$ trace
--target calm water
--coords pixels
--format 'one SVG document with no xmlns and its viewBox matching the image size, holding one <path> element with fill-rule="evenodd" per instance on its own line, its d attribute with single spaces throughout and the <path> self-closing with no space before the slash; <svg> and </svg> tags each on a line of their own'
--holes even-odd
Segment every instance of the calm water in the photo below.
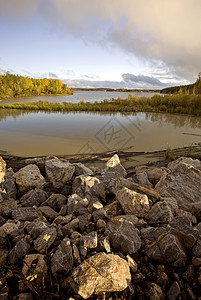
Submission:
<svg viewBox="0 0 201 300">
<path fill-rule="evenodd" d="M 132 151 L 152 151 L 166 149 L 169 144 L 173 148 L 177 147 L 188 146 L 201 141 L 201 118 L 197 117 L 172 114 L 142 113 L 123 114 L 99 113 L 71 113 L 53 112 L 49 113 L 45 112 L 27 112 L 16 110 L 0 110 L 0 151 L 5 151 L 14 155 L 27 156 L 54 155 L 62 155 L 78 153 L 84 153 L 101 152 L 109 150 L 116 150 L 128 148 Z"/>
<path fill-rule="evenodd" d="M 29 97 L 13 98 L 2 100 L 0 100 L 0 104 L 5 104 L 34 102 L 47 100 L 49 102 L 57 102 L 61 103 L 65 102 L 78 103 L 81 101 L 79 100 L 84 100 L 86 102 L 92 102 L 96 101 L 100 102 L 104 100 L 105 99 L 112 99 L 112 98 L 116 99 L 120 96 L 123 100 L 127 98 L 129 94 L 137 95 L 140 97 L 144 96 L 146 97 L 150 97 L 154 95 L 154 93 L 138 92 L 140 93 L 122 92 L 109 92 L 99 91 L 101 92 L 93 91 L 95 92 L 91 91 L 90 92 L 86 91 L 75 91 L 73 95 L 63 96 L 49 96 Z"/>
</svg>

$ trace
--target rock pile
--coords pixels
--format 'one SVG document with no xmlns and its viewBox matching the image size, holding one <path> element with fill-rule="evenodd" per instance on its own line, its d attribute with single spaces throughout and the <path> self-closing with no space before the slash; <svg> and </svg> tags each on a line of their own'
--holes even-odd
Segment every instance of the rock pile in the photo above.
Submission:
<svg viewBox="0 0 201 300">
<path fill-rule="evenodd" d="M 165 167 L 159 168 L 146 166 L 136 167 L 134 175 L 130 179 L 116 154 L 106 164 L 104 169 L 89 168 L 80 163 L 72 164 L 65 160 L 48 157 L 41 164 L 41 159 L 27 160 L 27 165 L 16 173 L 11 169 L 7 169 L 4 160 L 0 157 L 0 299 L 11 299 L 15 300 L 30 299 L 146 299 L 154 300 L 161 299 L 201 299 L 201 161 L 188 158 L 180 158 Z"/>
</svg>

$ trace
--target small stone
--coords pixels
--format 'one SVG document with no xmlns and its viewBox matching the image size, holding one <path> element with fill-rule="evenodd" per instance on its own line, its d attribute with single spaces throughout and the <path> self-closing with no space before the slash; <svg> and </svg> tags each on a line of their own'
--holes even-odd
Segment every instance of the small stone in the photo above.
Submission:
<svg viewBox="0 0 201 300">
<path fill-rule="evenodd" d="M 35 250 L 36 250 L 42 254 L 46 253 L 46 252 L 49 248 L 54 242 L 56 238 L 57 234 L 57 232 L 55 228 L 53 227 L 51 228 L 49 228 L 42 232 L 42 233 L 34 242 L 34 246 Z"/>
<path fill-rule="evenodd" d="M 132 272 L 132 273 L 136 273 L 138 268 L 138 266 L 135 260 L 129 255 L 127 255 L 126 258 L 130 268 Z"/>
<path fill-rule="evenodd" d="M 58 194 L 52 194 L 46 201 L 41 204 L 41 206 L 48 206 L 50 207 L 57 212 L 59 212 L 59 211 L 63 206 L 67 204 L 67 199 L 64 195 Z"/>
<path fill-rule="evenodd" d="M 165 295 L 162 289 L 161 288 L 161 287 L 156 284 L 152 282 L 146 282 L 145 284 L 145 288 L 146 292 L 145 293 L 148 299 L 151 300 L 165 300 Z"/>
<path fill-rule="evenodd" d="M 58 218 L 58 213 L 51 208 L 52 207 L 46 206 L 42 206 L 39 208 L 42 213 L 45 217 L 46 219 L 51 221 L 55 219 L 57 216 Z"/>
<path fill-rule="evenodd" d="M 192 258 L 192 262 L 194 266 L 201 266 L 201 257 L 196 257 L 196 256 Z"/>
<path fill-rule="evenodd" d="M 96 227 L 99 229 L 107 227 L 106 226 L 106 222 L 104 220 L 100 219 L 99 219 L 96 224 Z"/>
<path fill-rule="evenodd" d="M 87 248 L 85 247 L 80 246 L 79 249 L 80 255 L 84 258 L 86 258 L 87 254 Z"/>
<path fill-rule="evenodd" d="M 72 247 L 74 260 L 76 263 L 81 263 L 81 259 L 80 256 L 79 251 L 76 245 L 73 245 L 73 249 Z"/>
<path fill-rule="evenodd" d="M 80 244 L 83 248 L 84 247 L 88 248 L 93 249 L 97 247 L 98 240 L 97 236 L 97 232 L 93 231 L 93 232 L 88 233 L 90 234 L 85 235 L 80 238 Z"/>
<path fill-rule="evenodd" d="M 175 281 L 170 288 L 167 293 L 167 296 L 169 300 L 175 300 L 178 296 L 180 293 L 181 292 L 180 287 L 177 281 Z"/>
<path fill-rule="evenodd" d="M 67 205 L 68 213 L 69 214 L 75 215 L 77 216 L 83 213 L 83 212 L 87 212 L 86 207 L 88 206 L 88 202 L 87 198 L 82 198 L 76 194 L 72 194 L 74 195 L 69 196 Z"/>
<path fill-rule="evenodd" d="M 169 223 L 174 217 L 170 207 L 168 203 L 165 201 L 161 201 L 153 205 L 151 209 L 148 213 L 145 218 L 148 221 L 156 222 L 160 221 L 165 223 Z"/>
<path fill-rule="evenodd" d="M 55 223 L 56 225 L 60 225 L 59 224 L 63 226 L 64 225 L 68 224 L 72 219 L 72 215 L 60 216 L 60 215 L 56 218 L 55 219 L 53 223 Z"/>
<path fill-rule="evenodd" d="M 70 222 L 68 223 L 64 226 L 62 232 L 63 230 L 63 234 L 64 236 L 69 235 L 74 231 L 77 229 L 78 229 L 79 225 L 79 219 L 77 218 L 75 219 L 74 219 Z"/>
<path fill-rule="evenodd" d="M 92 176 L 93 175 L 93 171 L 89 168 L 87 167 L 83 164 L 79 162 L 80 163 L 73 163 L 74 167 L 75 165 L 75 170 L 74 174 L 75 176 L 86 175 Z"/>
<path fill-rule="evenodd" d="M 23 258 L 29 251 L 31 247 L 31 244 L 32 240 L 30 236 L 26 236 L 26 237 L 22 239 L 18 242 L 17 243 L 10 252 L 8 257 L 9 261 L 10 264 L 14 264 Z"/>
<path fill-rule="evenodd" d="M 26 227 L 25 227 L 28 233 L 29 234 L 31 235 L 33 239 L 35 239 L 40 235 L 41 235 L 43 231 L 44 231 L 49 228 L 48 227 L 47 223 L 46 223 L 40 219 L 35 219 L 35 220 L 27 224 Z"/>
</svg>

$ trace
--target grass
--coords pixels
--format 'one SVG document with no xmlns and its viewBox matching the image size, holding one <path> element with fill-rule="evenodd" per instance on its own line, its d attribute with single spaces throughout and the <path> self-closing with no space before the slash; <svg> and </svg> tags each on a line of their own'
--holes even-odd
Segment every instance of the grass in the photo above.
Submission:
<svg viewBox="0 0 201 300">
<path fill-rule="evenodd" d="M 78 103 L 56 103 L 45 101 L 34 102 L 17 104 L 10 104 L 0 105 L 0 109 L 17 109 L 43 111 L 57 111 L 68 112 L 72 111 L 99 112 L 138 112 L 142 111 L 153 112 L 161 112 L 176 113 L 189 114 L 194 115 L 201 116 L 201 95 L 184 95 L 178 94 L 176 95 L 164 95 L 166 96 L 155 95 L 148 98 L 129 95 L 128 99 L 122 99 L 118 98 L 117 100 L 113 99 L 109 100 L 105 99 L 103 102 L 97 103 L 98 102 L 93 103 L 85 102 L 82 100 Z"/>
</svg>

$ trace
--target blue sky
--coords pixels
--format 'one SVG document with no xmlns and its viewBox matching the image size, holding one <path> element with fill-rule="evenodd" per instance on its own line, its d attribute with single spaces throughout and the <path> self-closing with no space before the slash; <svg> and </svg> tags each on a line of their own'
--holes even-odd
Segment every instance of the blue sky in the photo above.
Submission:
<svg viewBox="0 0 201 300">
<path fill-rule="evenodd" d="M 7 71 L 32 77 L 60 78 L 71 87 L 104 87 L 151 88 L 151 89 L 180 84 L 185 84 L 195 81 L 201 68 L 200 52 L 201 46 L 201 0 L 179 0 L 175 1 L 171 0 L 126 0 L 122 1 L 118 0 L 72 0 L 0 0 L 0 34 L 1 38 L 0 57 L 0 72 L 3 73 Z"/>
</svg>

